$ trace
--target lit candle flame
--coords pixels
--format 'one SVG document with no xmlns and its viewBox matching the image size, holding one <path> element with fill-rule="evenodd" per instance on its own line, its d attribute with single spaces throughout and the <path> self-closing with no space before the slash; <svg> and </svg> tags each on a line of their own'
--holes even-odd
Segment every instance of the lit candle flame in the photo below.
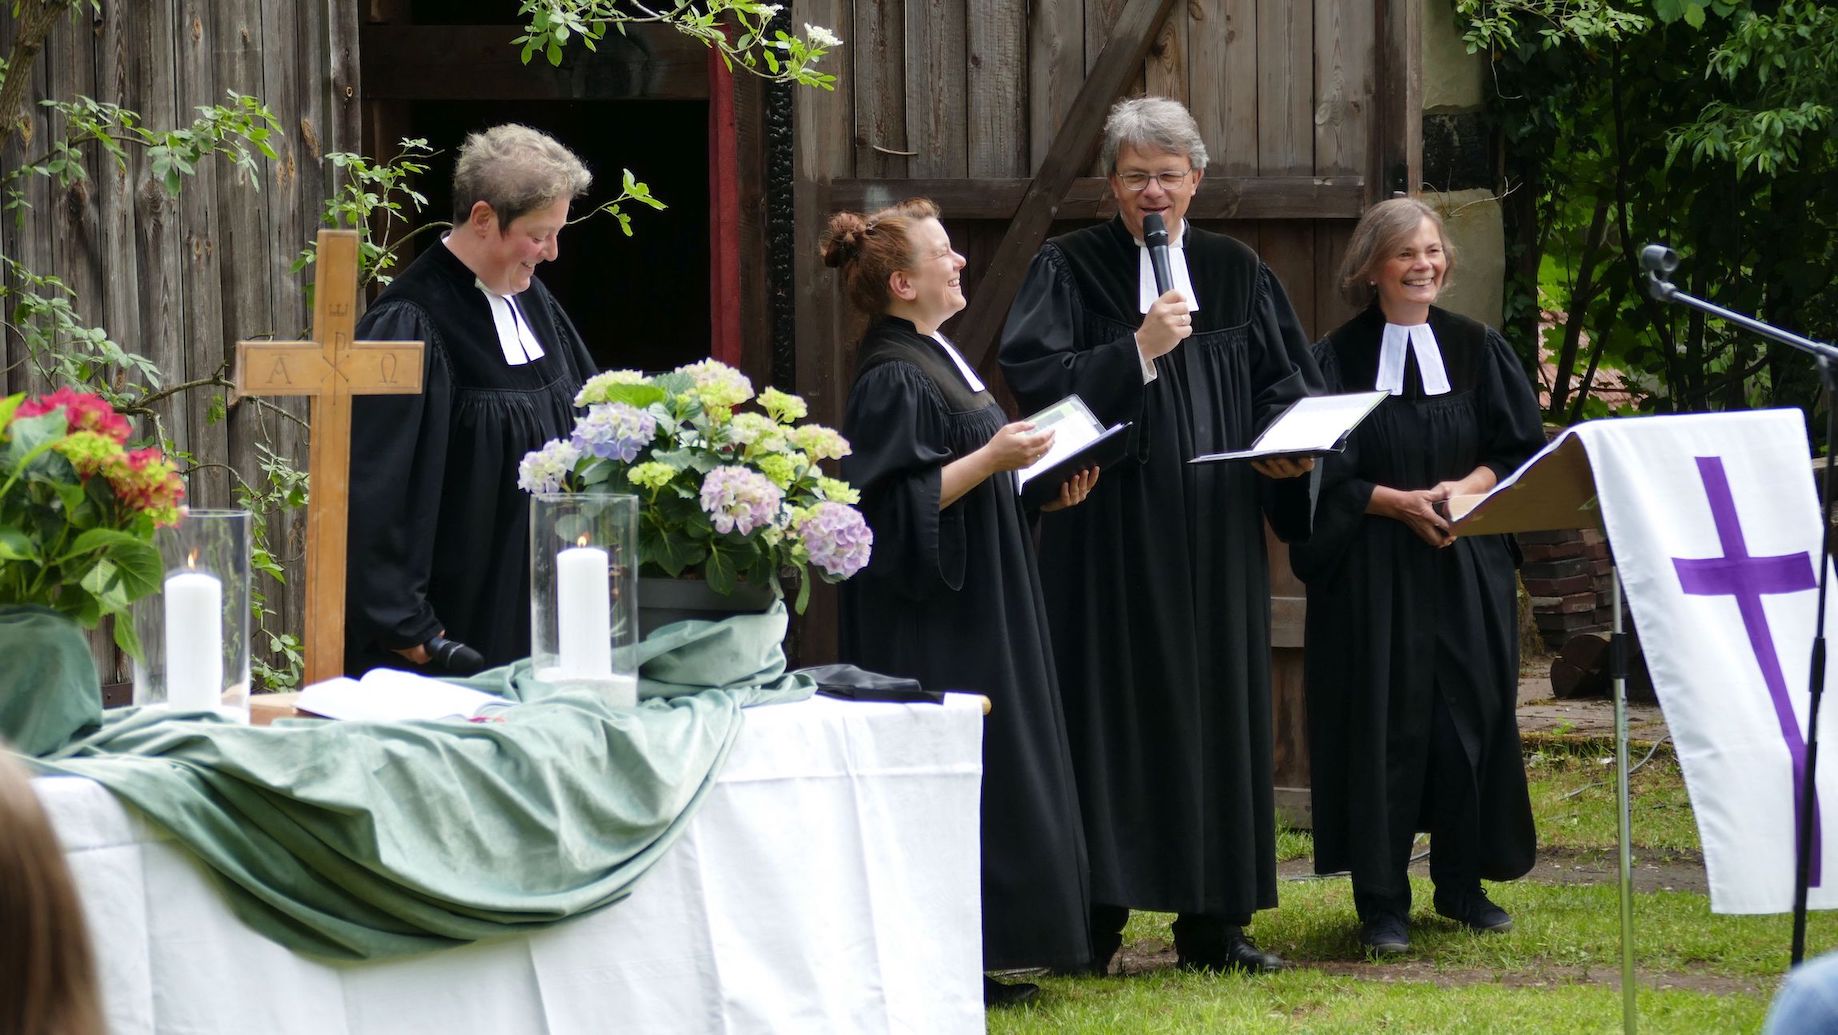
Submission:
<svg viewBox="0 0 1838 1035">
<path fill-rule="evenodd" d="M 189 553 L 187 559 L 187 569 L 196 569 L 197 565 L 196 563 L 199 552 L 197 548 L 193 548 Z"/>
<path fill-rule="evenodd" d="M 584 533 L 577 538 L 577 546 L 584 547 L 589 544 L 590 538 L 588 534 Z"/>
</svg>

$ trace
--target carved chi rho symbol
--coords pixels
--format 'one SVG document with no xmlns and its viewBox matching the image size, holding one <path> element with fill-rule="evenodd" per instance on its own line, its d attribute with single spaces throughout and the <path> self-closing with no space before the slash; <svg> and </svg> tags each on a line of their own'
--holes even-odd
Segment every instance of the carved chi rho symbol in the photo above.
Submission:
<svg viewBox="0 0 1838 1035">
<path fill-rule="evenodd" d="M 1706 491 L 1723 556 L 1703 559 L 1672 559 L 1683 590 L 1686 594 L 1733 597 L 1769 694 L 1779 729 L 1791 755 L 1794 786 L 1796 848 L 1809 834 L 1801 828 L 1797 792 L 1804 777 L 1806 748 L 1763 606 L 1763 595 L 1801 592 L 1818 587 L 1809 552 L 1757 557 L 1749 554 L 1721 457 L 1696 457 L 1696 463 Z M 1815 792 L 1812 829 L 1810 886 L 1820 886 L 1821 860 L 1820 812 Z"/>
<path fill-rule="evenodd" d="M 358 236 L 355 231 L 320 230 L 318 237 L 313 340 L 298 342 L 237 342 L 237 393 L 254 396 L 311 396 L 307 557 L 306 680 L 312 683 L 342 674 L 349 476 L 351 397 L 357 394 L 419 394 L 422 390 L 422 342 L 354 342 Z"/>
</svg>

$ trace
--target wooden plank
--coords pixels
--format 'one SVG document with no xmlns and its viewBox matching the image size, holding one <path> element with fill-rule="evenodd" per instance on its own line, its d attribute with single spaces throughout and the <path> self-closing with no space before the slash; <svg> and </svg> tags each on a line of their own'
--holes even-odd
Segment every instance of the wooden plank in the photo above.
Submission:
<svg viewBox="0 0 1838 1035">
<path fill-rule="evenodd" d="M 183 378 L 196 379 L 214 375 L 222 361 L 225 314 L 221 290 L 224 283 L 218 210 L 218 180 L 234 176 L 218 162 L 201 162 L 182 187 L 178 201 L 178 221 L 182 244 L 180 272 L 185 350 Z M 217 4 L 211 0 L 177 0 L 177 109 L 182 119 L 201 105 L 216 104 L 224 95 L 218 88 L 215 54 L 222 28 L 217 21 Z M 182 410 L 185 434 L 180 443 L 199 461 L 223 463 L 229 455 L 228 427 L 222 422 L 212 422 L 210 401 L 204 393 L 185 393 Z M 196 506 L 223 507 L 231 504 L 231 480 L 222 468 L 200 467 L 192 471 L 187 484 L 190 499 Z"/>
<path fill-rule="evenodd" d="M 968 50 L 968 175 L 1014 177 L 1028 174 L 1028 111 L 1026 95 L 1027 29 L 1024 5 L 999 0 L 969 0 L 966 34 Z"/>
<path fill-rule="evenodd" d="M 905 45 L 907 140 L 914 155 L 907 160 L 910 175 L 956 177 L 968 174 L 968 105 L 965 82 L 966 67 L 965 0 L 909 0 L 905 5 Z"/>
<path fill-rule="evenodd" d="M 1228 0 L 1188 0 L 1186 6 L 1188 24 L 1186 50 L 1190 79 L 1188 106 L 1209 153 L 1208 174 L 1236 174 L 1226 164 L 1227 153 L 1226 106 L 1229 100 L 1226 83 L 1230 70 L 1227 57 L 1228 26 L 1227 22 Z"/>
<path fill-rule="evenodd" d="M 1147 94 L 1169 97 L 1189 106 L 1191 93 L 1187 53 L 1191 18 L 1185 4 L 1179 6 L 1162 24 L 1145 60 L 1144 90 Z M 1212 91 L 1212 69 L 1202 69 L 1201 74 L 1201 92 Z"/>
<path fill-rule="evenodd" d="M 972 363 L 979 367 L 993 349 L 998 330 L 1018 287 L 1026 264 L 1041 243 L 1055 216 L 1058 203 L 1080 171 L 1090 165 L 1098 149 L 1104 116 L 1126 81 L 1136 73 L 1155 31 L 1171 9 L 1174 0 L 1129 0 L 1111 41 L 1085 81 L 991 263 L 990 274 L 964 315 L 959 338 L 960 348 Z"/>
<path fill-rule="evenodd" d="M 1315 223 L 1316 245 L 1316 302 L 1314 320 L 1308 327 L 1311 339 L 1318 340 L 1353 316 L 1356 310 L 1340 296 L 1338 281 L 1338 267 L 1344 256 L 1354 223 L 1346 220 L 1336 221 L 1320 220 Z"/>
<path fill-rule="evenodd" d="M 766 87 L 756 76 L 736 76 L 733 95 L 738 221 L 736 236 L 738 250 L 738 294 L 736 300 L 741 348 L 740 368 L 758 385 L 772 384 L 771 312 L 768 302 L 768 229 L 766 171 Z"/>
<path fill-rule="evenodd" d="M 1377 138 L 1367 176 L 1370 201 L 1377 202 L 1395 194 L 1415 192 L 1422 182 L 1421 4 L 1411 0 L 1378 0 L 1379 49 L 1375 88 L 1378 101 Z"/>
<path fill-rule="evenodd" d="M 96 202 L 100 237 L 109 256 L 109 275 L 102 281 L 98 312 L 114 340 L 132 351 L 141 351 L 141 297 L 137 292 L 141 263 L 145 260 L 136 244 L 137 183 L 132 160 L 123 167 L 111 160 L 102 162 L 95 174 Z M 97 20 L 96 52 L 97 96 L 113 99 L 125 107 L 142 112 L 146 93 L 136 73 L 137 55 L 132 53 L 130 5 L 111 4 L 103 7 Z"/>
<path fill-rule="evenodd" d="M 360 118 L 362 107 L 359 101 L 362 86 L 359 59 L 359 33 L 357 5 L 341 0 L 322 0 L 327 14 L 329 66 L 331 98 L 325 121 L 331 132 L 324 138 L 326 151 L 354 151 L 360 148 L 362 140 Z"/>
<path fill-rule="evenodd" d="M 849 60 L 854 110 L 856 168 L 869 177 L 897 178 L 907 176 L 910 147 L 907 133 L 905 16 L 903 6 L 877 3 L 857 7 L 854 34 L 848 41 L 843 55 Z"/>
<path fill-rule="evenodd" d="M 117 339 L 153 361 L 170 382 L 186 377 L 186 279 L 181 275 L 183 240 L 178 199 L 167 193 L 153 175 L 150 160 L 143 151 L 131 153 L 127 191 L 132 197 L 133 234 L 129 241 L 137 262 L 131 293 L 141 316 L 138 340 Z M 178 119 L 177 64 L 178 13 L 176 0 L 153 0 L 144 4 L 108 5 L 121 21 L 127 56 L 128 93 L 147 126 L 170 127 Z M 157 407 L 164 430 L 182 450 L 191 445 L 184 400 L 175 396 Z"/>
<path fill-rule="evenodd" d="M 668 26 L 631 25 L 625 35 L 609 33 L 593 52 L 577 46 L 569 47 L 559 68 L 538 57 L 522 65 L 519 49 L 509 42 L 521 31 L 513 26 L 378 24 L 360 28 L 360 49 L 364 96 L 370 100 L 397 99 L 569 101 L 641 98 L 648 100 L 703 100 L 707 98 L 706 47 Z"/>
<path fill-rule="evenodd" d="M 1358 174 L 1368 166 L 1376 117 L 1374 92 L 1375 62 L 1373 42 L 1375 31 L 1375 4 L 1370 0 L 1314 0 L 1314 172 L 1319 175 Z"/>
<path fill-rule="evenodd" d="M 1208 175 L 1194 198 L 1188 214 L 1195 220 L 1259 219 L 1356 218 L 1363 210 L 1365 187 L 1363 177 L 1233 177 Z M 833 202 L 841 209 L 872 210 L 908 197 L 923 196 L 938 202 L 954 219 L 1014 219 L 1035 181 L 1024 179 L 844 179 L 831 184 Z M 1083 176 L 1068 183 L 1052 217 L 1063 220 L 1108 218 L 1115 208 L 1106 179 Z"/>
<path fill-rule="evenodd" d="M 1029 171 L 1037 172 L 1045 160 L 1053 141 L 1054 134 L 1064 121 L 1085 77 L 1081 0 L 1035 0 L 1029 4 L 1028 51 L 1028 109 Z"/>
<path fill-rule="evenodd" d="M 1266 222 L 1260 227 L 1261 237 L 1258 249 L 1259 255 L 1274 273 L 1307 330 L 1314 321 L 1316 287 L 1314 228 L 1312 222 L 1300 220 Z"/>
<path fill-rule="evenodd" d="M 1259 0 L 1257 29 L 1258 49 L 1257 129 L 1260 173 L 1271 175 L 1311 173 L 1314 167 L 1312 5 L 1286 0 Z"/>
<path fill-rule="evenodd" d="M 812 419 L 833 427 L 839 426 L 844 392 L 844 334 L 837 279 L 820 261 L 817 244 L 833 205 L 826 185 L 853 170 L 851 149 L 835 145 L 850 138 L 851 123 L 845 82 L 836 92 L 800 89 L 793 92 L 795 133 L 793 162 L 796 373 L 797 391 L 809 402 Z M 814 587 L 809 609 L 795 624 L 792 647 L 799 665 L 833 661 L 837 655 L 838 614 L 835 588 L 820 583 Z M 794 0 L 792 23 L 823 25 L 845 40 L 854 38 L 848 14 L 853 5 L 842 0 Z"/>
<path fill-rule="evenodd" d="M 1224 26 L 1221 64 L 1215 65 L 1195 64 L 1199 68 L 1214 67 L 1219 69 L 1217 93 L 1200 92 L 1195 95 L 1195 102 L 1216 110 L 1219 138 L 1206 138 L 1218 148 L 1213 155 L 1220 173 L 1237 176 L 1255 176 L 1260 168 L 1259 114 L 1258 107 L 1260 69 L 1258 0 L 1218 0 L 1216 7 L 1222 9 Z"/>
</svg>

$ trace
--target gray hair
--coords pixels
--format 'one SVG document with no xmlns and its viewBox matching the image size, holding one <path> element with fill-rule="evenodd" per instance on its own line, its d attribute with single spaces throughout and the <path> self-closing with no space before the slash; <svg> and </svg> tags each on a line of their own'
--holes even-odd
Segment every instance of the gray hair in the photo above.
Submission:
<svg viewBox="0 0 1838 1035">
<path fill-rule="evenodd" d="M 1442 245 L 1445 264 L 1442 286 L 1447 286 L 1456 266 L 1455 248 L 1449 238 L 1440 214 L 1431 206 L 1415 197 L 1396 197 L 1376 204 L 1366 211 L 1352 233 L 1339 272 L 1339 286 L 1342 297 L 1356 308 L 1365 308 L 1377 298 L 1377 291 L 1371 280 L 1377 267 L 1419 229 L 1426 218 L 1435 226 Z"/>
<path fill-rule="evenodd" d="M 485 202 L 497 217 L 501 235 L 520 215 L 549 206 L 559 199 L 572 199 L 585 193 L 592 181 L 592 175 L 576 155 L 545 133 L 517 124 L 503 124 L 469 135 L 459 151 L 453 180 L 453 208 L 455 224 L 464 224 L 478 201 Z"/>
<path fill-rule="evenodd" d="M 1102 167 L 1107 176 L 1115 173 L 1118 152 L 1127 144 L 1141 152 L 1162 152 L 1186 156 L 1195 169 L 1205 170 L 1208 154 L 1194 118 L 1180 102 L 1165 97 L 1146 96 L 1120 101 L 1111 108 L 1104 126 L 1104 140 L 1101 155 Z"/>
</svg>

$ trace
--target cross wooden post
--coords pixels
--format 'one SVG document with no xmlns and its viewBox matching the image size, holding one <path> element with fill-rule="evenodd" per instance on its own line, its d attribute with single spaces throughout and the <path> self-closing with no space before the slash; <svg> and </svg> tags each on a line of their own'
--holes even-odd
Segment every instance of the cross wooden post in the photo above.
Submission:
<svg viewBox="0 0 1838 1035">
<path fill-rule="evenodd" d="M 310 396 L 309 498 L 307 540 L 307 619 L 304 625 L 306 682 L 316 682 L 342 675 L 349 492 L 352 395 L 361 394 L 419 394 L 422 390 L 422 342 L 354 342 L 358 238 L 356 231 L 320 230 L 318 236 L 312 340 L 292 342 L 238 342 L 235 381 L 240 396 Z"/>
</svg>

